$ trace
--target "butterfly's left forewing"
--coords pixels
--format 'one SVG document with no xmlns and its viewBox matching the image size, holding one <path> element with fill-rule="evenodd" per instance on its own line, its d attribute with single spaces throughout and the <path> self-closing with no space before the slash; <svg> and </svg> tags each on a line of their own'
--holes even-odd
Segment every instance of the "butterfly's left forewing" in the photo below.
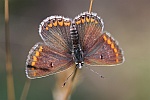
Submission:
<svg viewBox="0 0 150 100">
<path fill-rule="evenodd" d="M 71 19 L 69 18 L 65 18 L 61 16 L 49 16 L 51 17 L 47 17 L 44 21 L 43 19 L 43 23 L 42 21 L 39 28 L 39 33 L 44 42 L 52 48 L 58 51 L 69 51 L 67 52 L 71 51 L 71 41 L 70 37 L 71 39 L 70 33 Z"/>
</svg>

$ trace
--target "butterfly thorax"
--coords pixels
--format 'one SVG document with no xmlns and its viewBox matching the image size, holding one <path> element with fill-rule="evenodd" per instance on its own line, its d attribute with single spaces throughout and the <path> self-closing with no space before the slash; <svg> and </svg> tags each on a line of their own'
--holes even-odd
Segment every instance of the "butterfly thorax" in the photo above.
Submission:
<svg viewBox="0 0 150 100">
<path fill-rule="evenodd" d="M 83 64 L 83 52 L 80 45 L 79 40 L 79 35 L 76 29 L 74 24 L 72 24 L 72 27 L 70 29 L 71 38 L 72 42 L 72 55 L 76 65 L 76 67 L 81 68 L 82 68 Z"/>
</svg>

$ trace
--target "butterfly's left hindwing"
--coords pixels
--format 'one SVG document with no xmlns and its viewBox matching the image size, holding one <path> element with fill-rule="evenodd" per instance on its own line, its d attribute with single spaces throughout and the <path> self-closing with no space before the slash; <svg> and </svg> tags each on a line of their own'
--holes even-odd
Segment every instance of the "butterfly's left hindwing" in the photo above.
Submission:
<svg viewBox="0 0 150 100">
<path fill-rule="evenodd" d="M 52 74 L 53 74 L 66 69 L 69 68 L 72 63 L 72 59 L 70 55 L 65 52 L 60 52 L 56 51 L 43 43 L 38 43 L 36 44 L 34 45 L 36 46 L 33 46 L 29 53 L 26 63 L 26 71 L 27 77 L 31 78 L 31 79 L 35 78 L 42 77 Z"/>
</svg>

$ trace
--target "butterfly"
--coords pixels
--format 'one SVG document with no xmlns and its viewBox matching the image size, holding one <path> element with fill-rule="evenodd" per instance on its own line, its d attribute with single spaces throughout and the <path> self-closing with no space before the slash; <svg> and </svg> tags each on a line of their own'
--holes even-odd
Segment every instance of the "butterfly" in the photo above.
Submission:
<svg viewBox="0 0 150 100">
<path fill-rule="evenodd" d="M 78 70 L 85 66 L 113 66 L 121 64 L 125 61 L 124 60 L 123 50 L 118 46 L 118 42 L 110 35 L 110 33 L 103 31 L 104 25 L 103 21 L 102 20 L 96 13 L 90 12 L 84 12 L 73 18 L 75 19 L 66 18 L 62 16 L 52 16 L 48 17 L 44 20 L 43 20 L 39 26 L 39 34 L 44 42 L 39 42 L 33 46 L 31 50 L 30 49 L 29 54 L 26 61 L 26 74 L 28 78 L 32 79 L 39 78 L 54 74 L 65 70 L 71 67 L 71 66 L 75 66 Z"/>
</svg>

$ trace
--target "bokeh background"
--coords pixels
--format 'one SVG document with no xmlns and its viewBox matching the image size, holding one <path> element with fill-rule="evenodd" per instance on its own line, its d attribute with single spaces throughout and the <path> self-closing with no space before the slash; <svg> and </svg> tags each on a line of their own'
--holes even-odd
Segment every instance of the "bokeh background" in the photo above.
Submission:
<svg viewBox="0 0 150 100">
<path fill-rule="evenodd" d="M 93 67 L 92 69 L 102 74 L 106 78 L 102 79 L 95 74 L 89 70 L 85 68 L 82 69 L 81 79 L 82 79 L 72 95 L 71 100 L 150 100 L 150 5 L 149 7 L 150 1 L 148 0 L 94 0 L 92 11 L 97 13 L 103 19 L 105 26 L 104 30 L 110 32 L 115 39 L 118 40 L 120 45 L 124 51 L 125 59 L 124 64 L 114 67 Z M 16 100 L 19 100 L 27 77 L 25 75 L 25 64 L 28 52 L 35 43 L 42 41 L 38 33 L 38 27 L 41 21 L 47 17 L 53 15 L 63 15 L 67 17 L 73 18 L 82 12 L 87 11 L 89 7 L 90 0 L 10 0 L 9 4 L 10 14 L 10 34 L 11 48 L 13 69 L 15 92 Z M 28 93 L 27 100 L 52 100 L 52 91 L 55 84 L 55 80 L 54 75 L 49 77 L 33 80 L 31 81 L 31 85 Z M 7 92 L 5 62 L 5 46 L 4 23 L 4 0 L 1 0 L 0 3 L 0 100 L 7 100 Z"/>
</svg>

